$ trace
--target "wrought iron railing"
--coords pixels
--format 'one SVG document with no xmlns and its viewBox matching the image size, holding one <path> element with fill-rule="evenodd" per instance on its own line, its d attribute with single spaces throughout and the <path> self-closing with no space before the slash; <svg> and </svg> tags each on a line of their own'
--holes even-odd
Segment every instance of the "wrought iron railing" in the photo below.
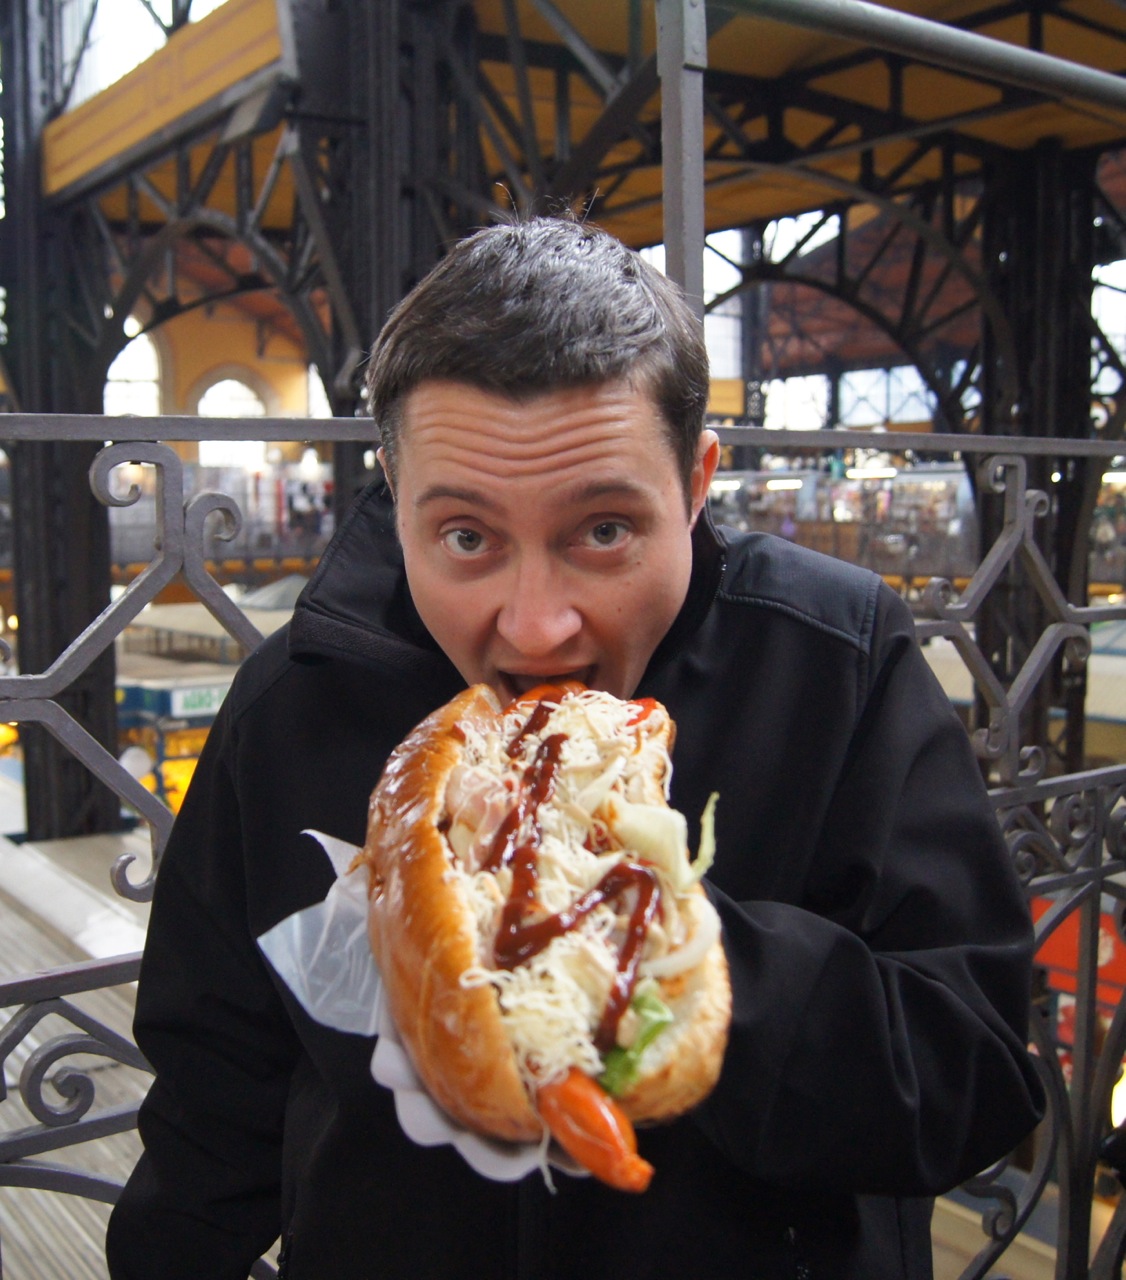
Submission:
<svg viewBox="0 0 1126 1280">
<path fill-rule="evenodd" d="M 1039 545 L 1038 522 L 1051 514 L 1051 495 L 1028 489 L 1026 467 L 1031 457 L 1087 458 L 1095 468 L 1126 448 L 1111 443 L 887 434 L 877 437 L 882 452 L 972 460 L 980 490 L 992 492 L 1001 506 L 995 539 L 964 579 L 899 580 L 912 592 L 920 640 L 952 645 L 973 682 L 975 710 L 968 715 L 974 745 L 991 779 L 993 799 L 1018 873 L 1037 907 L 1040 942 L 1075 934 L 1073 1013 L 1066 1038 L 1060 1031 L 1060 994 L 1046 984 L 1035 992 L 1031 1035 L 1050 1100 L 1049 1114 L 1032 1143 L 960 1189 L 961 1202 L 981 1208 L 982 1243 L 962 1280 L 979 1280 L 994 1268 L 1036 1212 L 1053 1202 L 1056 1275 L 1063 1280 L 1118 1276 L 1126 1246 L 1126 1197 L 1118 1201 L 1091 1264 L 1092 1203 L 1118 1178 L 1126 1180 L 1126 1132 L 1111 1129 L 1111 1096 L 1126 1053 L 1126 1002 L 1109 1011 L 1100 982 L 1100 953 L 1109 923 L 1126 940 L 1126 763 L 1062 774 L 1042 742 L 1022 741 L 1028 710 L 1047 680 L 1081 679 L 1090 655 L 1093 623 L 1126 619 L 1126 603 L 1091 604 L 1066 600 Z M 239 507 L 221 494 L 185 492 L 183 465 L 165 440 L 239 437 L 249 430 L 260 439 L 368 440 L 371 425 L 351 420 L 222 422 L 193 419 L 107 419 L 8 415 L 0 428 L 5 439 L 106 440 L 90 471 L 94 493 L 109 506 L 136 501 L 137 489 L 115 489 L 110 476 L 122 464 L 141 463 L 157 471 L 150 560 L 126 588 L 44 674 L 0 675 L 0 721 L 40 723 L 138 814 L 152 835 L 152 871 L 139 878 L 129 854 L 111 869 L 114 892 L 136 901 L 148 898 L 172 820 L 172 812 L 62 708 L 57 696 L 117 639 L 164 587 L 178 576 L 245 649 L 261 637 L 208 571 L 206 548 L 239 529 Z M 77 993 L 133 981 L 140 957 L 129 955 L 0 980 L 0 1067 L 25 1058 L 17 1090 L 32 1123 L 0 1128 L 0 1187 L 36 1187 L 112 1202 L 119 1188 L 110 1179 L 57 1162 L 93 1139 L 134 1125 L 137 1105 L 103 1105 L 95 1072 L 67 1060 L 92 1057 L 145 1068 L 135 1046 L 71 1001 Z M 994 594 L 1018 581 L 1035 599 L 1040 633 L 1004 675 L 980 633 L 984 611 Z M 802 457 L 873 447 L 873 436 L 857 432 L 797 433 L 741 429 L 728 432 L 727 442 Z M 38 1027 L 52 1014 L 69 1028 L 26 1053 Z M 253 1274 L 272 1275 L 264 1261 Z"/>
<path fill-rule="evenodd" d="M 58 416 L 6 415 L 0 425 L 2 439 L 111 440 L 97 455 L 90 472 L 91 490 L 108 507 L 136 505 L 142 489 L 134 483 L 121 490 L 111 479 L 116 468 L 138 464 L 156 469 L 155 495 L 148 561 L 125 589 L 43 673 L 0 676 L 0 720 L 13 723 L 38 722 L 146 823 L 152 842 L 151 870 L 138 880 L 131 877 L 136 855 L 122 855 L 109 873 L 114 891 L 126 899 L 148 900 L 174 814 L 55 700 L 122 634 L 171 581 L 179 577 L 245 651 L 263 638 L 209 572 L 208 559 L 216 544 L 236 540 L 243 522 L 239 507 L 224 494 L 187 492 L 182 460 L 164 440 L 245 438 L 247 422 L 191 419 L 127 420 Z M 7 1099 L 7 1067 L 22 1058 L 18 1079 L 19 1114 L 30 1113 L 31 1124 L 0 1124 L 0 1187 L 35 1188 L 113 1203 L 121 1186 L 92 1168 L 87 1172 L 58 1160 L 61 1153 L 82 1150 L 82 1144 L 136 1125 L 137 1101 L 101 1106 L 96 1072 L 83 1064 L 92 1058 L 148 1069 L 136 1046 L 73 1002 L 73 995 L 136 981 L 141 956 L 134 954 L 0 980 L 0 1009 L 9 1011 L 0 1032 L 0 1108 Z M 370 441 L 373 428 L 360 420 L 255 420 L 251 429 L 256 440 Z M 67 1027 L 26 1052 L 47 1020 Z M 262 1259 L 251 1274 L 261 1280 L 276 1274 L 270 1263 Z"/>
</svg>

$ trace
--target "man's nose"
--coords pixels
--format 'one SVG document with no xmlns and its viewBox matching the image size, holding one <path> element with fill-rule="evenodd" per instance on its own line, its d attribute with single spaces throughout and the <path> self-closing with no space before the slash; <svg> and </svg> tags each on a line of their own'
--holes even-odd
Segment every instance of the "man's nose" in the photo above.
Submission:
<svg viewBox="0 0 1126 1280">
<path fill-rule="evenodd" d="M 560 577 L 547 560 L 522 560 L 506 585 L 505 598 L 497 616 L 497 632 L 515 652 L 527 657 L 542 657 L 559 650 L 582 629 L 581 613 L 571 604 Z"/>
</svg>

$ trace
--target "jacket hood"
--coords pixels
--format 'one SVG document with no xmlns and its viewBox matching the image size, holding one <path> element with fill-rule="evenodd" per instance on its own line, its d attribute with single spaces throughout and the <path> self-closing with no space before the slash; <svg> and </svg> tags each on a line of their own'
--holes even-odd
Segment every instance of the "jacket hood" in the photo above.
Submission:
<svg viewBox="0 0 1126 1280">
<path fill-rule="evenodd" d="M 394 505 L 385 483 L 379 480 L 366 487 L 356 498 L 322 556 L 318 566 L 299 597 L 289 629 L 289 652 L 296 659 L 324 657 L 378 664 L 430 679 L 454 680 L 454 689 L 462 685 L 456 670 L 421 621 L 411 598 L 394 524 Z M 664 664 L 700 625 L 723 579 L 724 546 L 705 506 L 693 532 L 693 571 L 683 607 L 650 659 L 649 672 Z"/>
<path fill-rule="evenodd" d="M 368 485 L 353 502 L 297 601 L 289 630 L 289 652 L 296 659 L 315 657 L 336 658 L 389 667 L 426 679 L 444 679 L 457 672 L 425 628 L 416 611 L 407 586 L 400 546 L 395 532 L 393 503 L 386 485 L 381 481 Z"/>
</svg>

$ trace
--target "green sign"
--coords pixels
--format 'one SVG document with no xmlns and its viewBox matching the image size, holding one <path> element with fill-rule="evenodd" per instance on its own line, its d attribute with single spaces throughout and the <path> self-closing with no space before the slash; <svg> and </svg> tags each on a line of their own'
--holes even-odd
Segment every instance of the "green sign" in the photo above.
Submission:
<svg viewBox="0 0 1126 1280">
<path fill-rule="evenodd" d="M 219 684 L 173 689 L 171 693 L 171 715 L 175 717 L 189 717 L 212 716 L 217 712 L 229 689 L 229 684 Z"/>
</svg>

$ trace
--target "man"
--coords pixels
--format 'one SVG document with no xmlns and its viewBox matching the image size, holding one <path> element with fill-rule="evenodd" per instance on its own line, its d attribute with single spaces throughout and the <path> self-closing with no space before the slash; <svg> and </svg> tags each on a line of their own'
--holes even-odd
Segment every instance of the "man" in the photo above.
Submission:
<svg viewBox="0 0 1126 1280">
<path fill-rule="evenodd" d="M 704 506 L 719 447 L 704 423 L 708 369 L 699 325 L 670 283 L 603 232 L 569 221 L 543 219 L 484 231 L 457 246 L 391 317 L 374 349 L 368 387 L 395 513 L 375 488 L 360 496 L 303 595 L 287 633 L 268 640 L 242 667 L 181 810 L 158 881 L 138 1000 L 137 1039 L 157 1071 L 140 1123 L 146 1149 L 109 1225 L 108 1250 L 114 1280 L 240 1277 L 280 1233 L 287 1280 L 358 1280 L 370 1277 L 817 1277 L 882 1280 L 930 1276 L 929 1199 L 1005 1154 L 1037 1120 L 1041 1095 L 1025 1046 L 1030 947 L 1029 921 L 964 732 L 914 644 L 908 611 L 877 577 L 770 537 L 717 535 Z M 678 725 L 671 801 L 694 822 L 716 790 L 718 854 L 707 887 L 722 917 L 735 1001 L 730 1044 L 715 1094 L 689 1117 L 640 1133 L 641 1150 L 658 1170 L 647 1193 L 627 1197 L 592 1180 L 558 1175 L 554 1195 L 535 1174 L 512 1186 L 476 1175 L 451 1147 L 420 1148 L 401 1132 L 391 1097 L 370 1077 L 371 1040 L 318 1027 L 302 1011 L 254 943 L 276 922 L 324 897 L 333 875 L 303 829 L 363 842 L 368 794 L 390 751 L 423 716 L 470 682 L 487 681 L 502 698 L 557 677 L 665 702 Z"/>
</svg>

